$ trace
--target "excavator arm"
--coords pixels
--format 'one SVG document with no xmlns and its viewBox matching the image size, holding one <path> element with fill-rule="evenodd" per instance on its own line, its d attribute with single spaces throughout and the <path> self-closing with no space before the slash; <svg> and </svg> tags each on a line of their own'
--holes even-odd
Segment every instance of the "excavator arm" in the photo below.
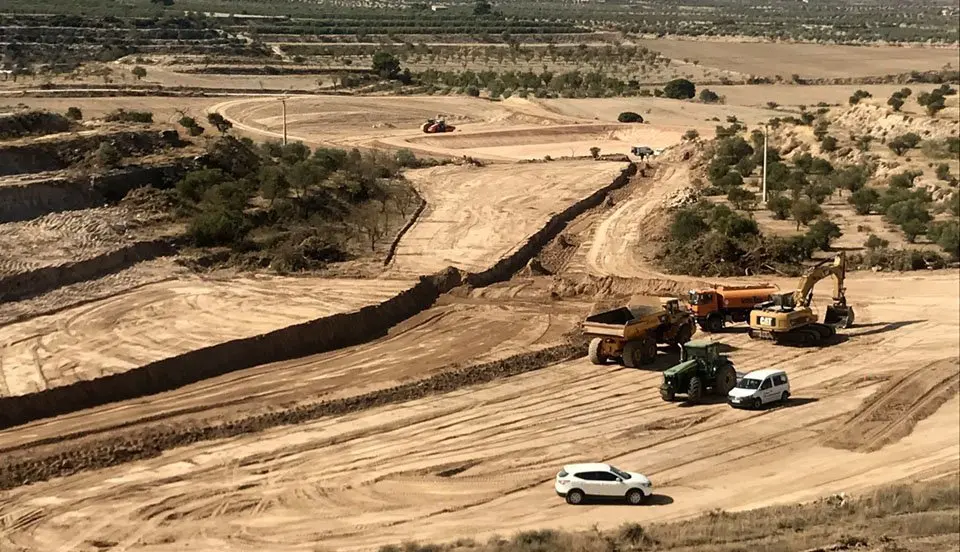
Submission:
<svg viewBox="0 0 960 552">
<path fill-rule="evenodd" d="M 831 276 L 835 278 L 835 288 L 833 296 L 835 303 L 842 305 L 846 305 L 845 290 L 846 259 L 844 252 L 840 252 L 834 259 L 831 264 L 827 265 L 828 261 L 821 262 L 800 279 L 798 286 L 794 293 L 795 306 L 808 307 L 812 301 L 812 292 L 815 285 L 820 281 Z"/>
</svg>

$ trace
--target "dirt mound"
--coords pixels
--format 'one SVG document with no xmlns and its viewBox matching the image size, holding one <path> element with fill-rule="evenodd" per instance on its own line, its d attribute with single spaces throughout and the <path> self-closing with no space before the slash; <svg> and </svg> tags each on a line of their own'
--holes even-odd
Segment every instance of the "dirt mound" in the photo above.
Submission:
<svg viewBox="0 0 960 552">
<path fill-rule="evenodd" d="M 917 422 L 933 414 L 941 406 L 955 395 L 960 387 L 960 361 L 955 358 L 948 358 L 907 372 L 889 381 L 841 424 L 837 430 L 829 432 L 824 444 L 831 447 L 862 452 L 871 452 L 898 441 L 910 434 Z"/>
<path fill-rule="evenodd" d="M 79 443 L 65 450 L 54 451 L 44 456 L 20 456 L 5 453 L 0 465 L 0 489 L 10 489 L 18 486 L 76 473 L 81 471 L 102 468 L 160 455 L 162 451 L 206 440 L 221 439 L 263 430 L 281 425 L 288 425 L 329 416 L 337 416 L 452 391 L 544 368 L 556 363 L 584 356 L 586 352 L 585 344 L 572 342 L 530 353 L 523 353 L 502 360 L 445 371 L 428 378 L 356 396 L 294 407 L 218 423 L 201 423 L 196 425 L 136 432 L 91 442 Z"/>
<path fill-rule="evenodd" d="M 0 139 L 11 139 L 29 136 L 34 136 L 66 132 L 73 128 L 73 122 L 61 115 L 44 111 L 25 111 L 22 112 L 0 115 Z"/>
<path fill-rule="evenodd" d="M 563 278 L 556 278 L 551 288 L 551 295 L 558 298 L 589 297 L 597 299 L 610 298 L 626 298 L 632 296 L 657 296 L 684 297 L 690 289 L 696 289 L 712 287 L 717 284 L 695 279 L 679 279 L 675 280 L 652 278 L 631 278 L 615 276 L 601 276 L 585 275 L 579 281 L 575 281 Z"/>
<path fill-rule="evenodd" d="M 75 134 L 65 138 L 49 139 L 23 140 L 0 147 L 0 176 L 58 170 L 62 170 L 85 161 L 104 143 L 109 143 L 124 157 L 137 157 L 160 151 L 167 147 L 178 147 L 182 145 L 176 131 L 137 130 L 133 131 L 103 132 Z"/>
<path fill-rule="evenodd" d="M 837 117 L 836 123 L 854 131 L 858 134 L 870 135 L 878 138 L 884 136 L 892 137 L 912 132 L 919 134 L 924 139 L 941 139 L 951 136 L 957 136 L 957 127 L 956 122 L 948 119 L 936 119 L 921 115 L 916 115 L 901 113 L 893 113 L 883 107 L 867 104 L 859 104 L 849 108 Z"/>
</svg>

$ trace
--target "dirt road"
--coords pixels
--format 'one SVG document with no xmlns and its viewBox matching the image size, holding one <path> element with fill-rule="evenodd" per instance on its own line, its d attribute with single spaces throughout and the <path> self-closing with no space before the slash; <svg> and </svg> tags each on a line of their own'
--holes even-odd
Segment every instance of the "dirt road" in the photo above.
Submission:
<svg viewBox="0 0 960 552">
<path fill-rule="evenodd" d="M 741 370 L 772 365 L 790 370 L 795 396 L 787 405 L 758 412 L 733 410 L 724 404 L 687 407 L 658 398 L 659 371 L 593 366 L 583 359 L 493 384 L 418 401 L 221 442 L 210 442 L 169 452 L 159 458 L 15 490 L 4 496 L 0 517 L 6 520 L 5 545 L 58 550 L 85 550 L 96 540 L 123 549 L 170 550 L 201 546 L 230 550 L 257 548 L 307 550 L 319 543 L 340 550 L 368 550 L 405 539 L 442 540 L 466 534 L 477 537 L 535 527 L 614 525 L 620 522 L 679 518 L 713 508 L 737 509 L 811 499 L 827 493 L 857 491 L 886 481 L 955 472 L 960 448 L 960 405 L 953 391 L 935 414 L 919 423 L 910 435 L 868 454 L 824 447 L 823 438 L 839 430 L 862 401 L 903 370 L 948 363 L 947 370 L 932 370 L 949 385 L 956 379 L 960 304 L 952 292 L 959 281 L 954 273 L 921 276 L 856 275 L 849 284 L 849 296 L 857 298 L 859 324 L 846 342 L 820 349 L 775 348 L 735 332 L 720 338 L 732 347 L 731 356 Z M 562 463 L 597 458 L 649 474 L 659 493 L 650 506 L 635 508 L 608 506 L 569 507 L 552 494 L 552 477 Z M 663 354 L 657 366 L 668 365 L 674 356 Z M 900 396 L 909 405 L 925 398 Z"/>
</svg>

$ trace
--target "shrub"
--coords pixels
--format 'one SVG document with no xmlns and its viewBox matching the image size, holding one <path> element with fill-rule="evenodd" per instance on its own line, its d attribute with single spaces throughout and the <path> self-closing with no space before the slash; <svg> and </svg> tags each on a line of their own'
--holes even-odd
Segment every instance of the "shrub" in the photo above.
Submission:
<svg viewBox="0 0 960 552">
<path fill-rule="evenodd" d="M 716 186 L 726 190 L 736 189 L 744 184 L 742 176 L 738 172 L 730 171 L 723 176 L 717 179 L 713 182 Z"/>
<path fill-rule="evenodd" d="M 952 181 L 952 177 L 950 174 L 950 169 L 948 164 L 944 163 L 937 166 L 936 171 L 936 175 L 938 179 L 943 181 L 950 182 Z"/>
<path fill-rule="evenodd" d="M 182 198 L 196 203 L 200 201 L 208 190 L 214 186 L 232 180 L 232 178 L 219 169 L 202 169 L 187 173 L 175 186 Z"/>
<path fill-rule="evenodd" d="M 863 90 L 857 90 L 849 99 L 850 105 L 855 105 L 859 103 L 863 99 L 873 97 L 870 93 Z"/>
<path fill-rule="evenodd" d="M 673 239 L 682 242 L 687 242 L 692 240 L 708 230 L 709 228 L 703 217 L 696 211 L 692 209 L 683 209 L 675 215 L 670 227 L 670 234 Z"/>
<path fill-rule="evenodd" d="M 889 245 L 889 241 L 881 238 L 875 235 L 876 234 L 871 234 L 865 242 L 864 245 L 867 249 L 873 250 L 881 248 L 885 248 Z"/>
<path fill-rule="evenodd" d="M 737 209 L 747 209 L 752 207 L 757 202 L 757 197 L 755 193 L 740 187 L 734 187 L 727 193 L 727 199 L 737 207 Z"/>
<path fill-rule="evenodd" d="M 836 151 L 837 147 L 837 140 L 835 137 L 827 135 L 821 142 L 820 147 L 821 151 L 827 153 Z"/>
<path fill-rule="evenodd" d="M 628 112 L 621 112 L 618 116 L 617 120 L 621 123 L 641 123 L 645 121 L 642 116 L 634 112 L 626 111 Z"/>
<path fill-rule="evenodd" d="M 838 225 L 826 219 L 820 219 L 810 226 L 807 234 L 815 245 L 823 251 L 829 251 L 832 241 L 842 236 L 842 233 Z"/>
<path fill-rule="evenodd" d="M 689 129 L 691 130 L 686 131 L 682 138 L 685 141 L 693 141 L 698 139 L 700 135 L 698 131 L 694 129 Z"/>
<path fill-rule="evenodd" d="M 95 153 L 95 156 L 97 164 L 102 167 L 111 168 L 116 167 L 122 160 L 122 154 L 117 149 L 117 148 L 108 142 L 102 142 Z"/>
<path fill-rule="evenodd" d="M 801 225 L 807 225 L 818 216 L 822 214 L 822 210 L 816 203 L 802 199 L 795 200 L 791 208 L 791 213 L 797 224 L 796 228 L 799 230 Z"/>
<path fill-rule="evenodd" d="M 132 111 L 128 112 L 123 109 L 118 109 L 105 116 L 105 121 L 110 122 L 144 123 L 153 123 L 153 116 L 151 112 L 141 111 Z"/>
<path fill-rule="evenodd" d="M 191 221 L 188 228 L 188 233 L 197 246 L 211 246 L 232 244 L 242 239 L 246 234 L 249 228 L 244 218 L 242 211 L 229 209 L 223 206 L 215 206 L 211 205 L 196 215 Z"/>
<path fill-rule="evenodd" d="M 410 168 L 414 168 L 419 166 L 419 161 L 411 150 L 403 147 L 396 152 L 396 158 L 397 162 L 401 167 Z"/>
<path fill-rule="evenodd" d="M 594 159 L 598 159 L 600 154 L 601 148 L 597 147 L 598 146 L 594 146 L 589 149 L 590 154 Z"/>
<path fill-rule="evenodd" d="M 672 99 L 689 99 L 695 97 L 696 93 L 696 87 L 691 81 L 681 78 L 670 81 L 663 87 L 663 95 Z"/>
<path fill-rule="evenodd" d="M 792 208 L 793 200 L 786 196 L 774 195 L 768 199 L 766 205 L 767 209 L 773 212 L 773 218 L 780 220 L 785 220 L 790 216 Z"/>
<path fill-rule="evenodd" d="M 478 87 L 474 85 L 471 85 L 467 87 L 465 91 L 468 96 L 475 97 L 479 97 L 480 93 L 480 91 Z"/>
<path fill-rule="evenodd" d="M 77 107 L 69 107 L 66 112 L 66 117 L 71 120 L 78 121 L 82 120 L 83 116 L 81 110 Z"/>
<path fill-rule="evenodd" d="M 960 257 L 960 221 L 954 220 L 932 223 L 928 230 L 927 235 L 930 240 L 937 244 L 946 252 L 955 258 Z"/>
<path fill-rule="evenodd" d="M 219 113 L 215 112 L 212 112 L 207 115 L 208 122 L 212 125 L 222 134 L 224 134 L 230 130 L 233 126 L 231 122 L 226 119 Z"/>
<path fill-rule="evenodd" d="M 707 89 L 703 89 L 699 94 L 699 98 L 702 102 L 707 103 L 716 103 L 720 101 L 720 96 L 711 90 Z"/>
</svg>

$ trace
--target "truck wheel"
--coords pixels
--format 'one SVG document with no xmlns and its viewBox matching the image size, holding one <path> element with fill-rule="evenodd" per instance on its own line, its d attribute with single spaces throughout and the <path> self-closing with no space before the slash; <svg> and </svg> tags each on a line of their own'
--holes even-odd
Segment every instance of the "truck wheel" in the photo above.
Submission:
<svg viewBox="0 0 960 552">
<path fill-rule="evenodd" d="M 718 314 L 713 314 L 708 316 L 705 322 L 705 330 L 709 332 L 718 332 L 722 330 L 724 326 L 724 322 L 722 317 Z"/>
<path fill-rule="evenodd" d="M 602 338 L 595 338 L 590 341 L 588 351 L 588 355 L 592 364 L 597 365 L 601 365 L 606 364 L 607 358 L 601 355 L 600 350 L 602 343 Z"/>
<path fill-rule="evenodd" d="M 733 366 L 727 365 L 717 370 L 714 386 L 714 391 L 716 395 L 726 396 L 729 392 L 736 384 L 736 372 Z"/>
<path fill-rule="evenodd" d="M 698 376 L 693 376 L 690 381 L 688 388 L 689 401 L 696 403 L 700 402 L 703 392 L 703 388 L 701 380 Z"/>
<path fill-rule="evenodd" d="M 623 362 L 624 366 L 632 368 L 637 368 L 643 363 L 642 354 L 641 341 L 628 341 L 624 346 L 622 354 Z"/>
<path fill-rule="evenodd" d="M 650 364 L 655 361 L 657 353 L 657 346 L 656 341 L 648 336 L 641 341 L 640 345 L 641 363 L 644 364 Z"/>
</svg>

